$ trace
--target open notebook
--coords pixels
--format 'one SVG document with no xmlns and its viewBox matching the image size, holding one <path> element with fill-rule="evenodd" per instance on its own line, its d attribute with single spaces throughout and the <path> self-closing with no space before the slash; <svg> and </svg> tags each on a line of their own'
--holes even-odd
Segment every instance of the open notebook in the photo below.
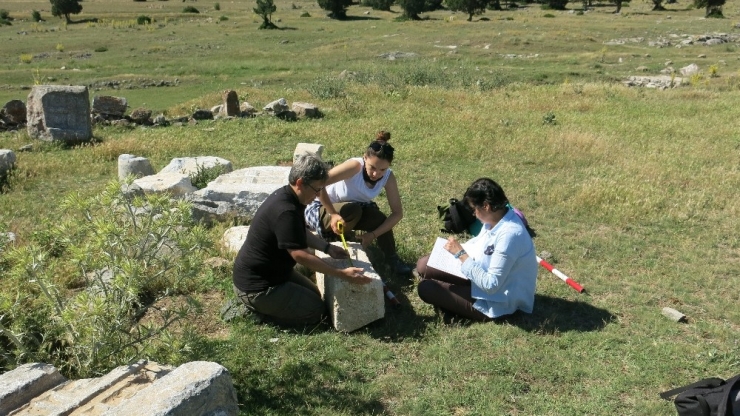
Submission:
<svg viewBox="0 0 740 416">
<path fill-rule="evenodd" d="M 449 253 L 443 246 L 447 243 L 447 239 L 438 237 L 433 248 L 428 261 L 427 266 L 462 278 L 466 278 L 461 271 L 462 262 L 458 259 L 454 258 L 453 254 Z"/>
</svg>

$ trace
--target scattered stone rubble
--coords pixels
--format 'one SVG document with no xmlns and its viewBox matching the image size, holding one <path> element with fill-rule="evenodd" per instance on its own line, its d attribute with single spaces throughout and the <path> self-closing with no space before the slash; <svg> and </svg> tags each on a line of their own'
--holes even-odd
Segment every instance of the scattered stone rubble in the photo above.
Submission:
<svg viewBox="0 0 740 416">
<path fill-rule="evenodd" d="M 678 48 L 694 45 L 712 46 L 727 43 L 735 43 L 740 42 L 740 34 L 715 33 L 696 35 L 686 34 L 670 34 L 665 37 L 661 36 L 656 39 L 647 41 L 649 46 L 660 48 L 668 47 L 672 46 Z M 617 45 L 622 45 L 632 43 L 642 43 L 646 39 L 642 37 L 637 37 L 633 38 L 612 39 L 603 43 L 608 46 Z"/>
</svg>

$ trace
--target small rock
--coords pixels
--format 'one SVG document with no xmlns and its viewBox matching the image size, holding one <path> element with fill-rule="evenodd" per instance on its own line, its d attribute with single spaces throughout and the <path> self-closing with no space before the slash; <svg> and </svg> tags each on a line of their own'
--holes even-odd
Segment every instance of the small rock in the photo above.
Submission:
<svg viewBox="0 0 740 416">
<path fill-rule="evenodd" d="M 700 58 L 706 58 L 706 55 L 705 54 L 701 54 L 696 57 Z"/>
</svg>

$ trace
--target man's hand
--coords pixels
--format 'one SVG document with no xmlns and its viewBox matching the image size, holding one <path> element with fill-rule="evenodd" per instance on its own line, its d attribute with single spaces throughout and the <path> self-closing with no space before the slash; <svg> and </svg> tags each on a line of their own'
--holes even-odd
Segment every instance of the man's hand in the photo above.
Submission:
<svg viewBox="0 0 740 416">
<path fill-rule="evenodd" d="M 342 248 L 335 245 L 330 245 L 327 253 L 331 258 L 336 259 L 345 259 L 349 258 L 349 254 Z"/>
<path fill-rule="evenodd" d="M 353 267 L 349 267 L 341 270 L 342 277 L 349 282 L 363 285 L 368 283 L 372 281 L 372 278 L 366 276 L 362 274 L 363 270 L 362 268 Z"/>
<path fill-rule="evenodd" d="M 363 248 L 367 248 L 372 242 L 375 238 L 375 234 L 372 232 L 366 232 L 361 235 L 361 244 Z"/>
</svg>

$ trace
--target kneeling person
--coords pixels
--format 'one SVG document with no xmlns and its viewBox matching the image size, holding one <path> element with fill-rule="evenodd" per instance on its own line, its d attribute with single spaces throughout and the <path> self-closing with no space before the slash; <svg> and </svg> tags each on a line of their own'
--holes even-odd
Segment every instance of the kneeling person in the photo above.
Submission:
<svg viewBox="0 0 740 416">
<path fill-rule="evenodd" d="M 308 231 L 303 214 L 306 204 L 312 201 L 323 188 L 328 176 L 328 166 L 314 155 L 305 155 L 295 162 L 289 173 L 289 184 L 273 192 L 258 209 L 251 223 L 248 235 L 236 258 L 233 273 L 233 282 L 236 295 L 248 309 L 262 314 L 279 324 L 290 325 L 312 324 L 320 320 L 325 311 L 325 306 L 318 288 L 311 280 L 294 269 L 296 263 L 325 274 L 333 275 L 354 283 L 365 284 L 372 280 L 362 274 L 363 269 L 354 267 L 338 269 L 330 265 L 309 252 L 309 247 L 323 251 L 333 258 L 347 258 L 347 253 L 339 247 L 331 245 Z"/>
</svg>

